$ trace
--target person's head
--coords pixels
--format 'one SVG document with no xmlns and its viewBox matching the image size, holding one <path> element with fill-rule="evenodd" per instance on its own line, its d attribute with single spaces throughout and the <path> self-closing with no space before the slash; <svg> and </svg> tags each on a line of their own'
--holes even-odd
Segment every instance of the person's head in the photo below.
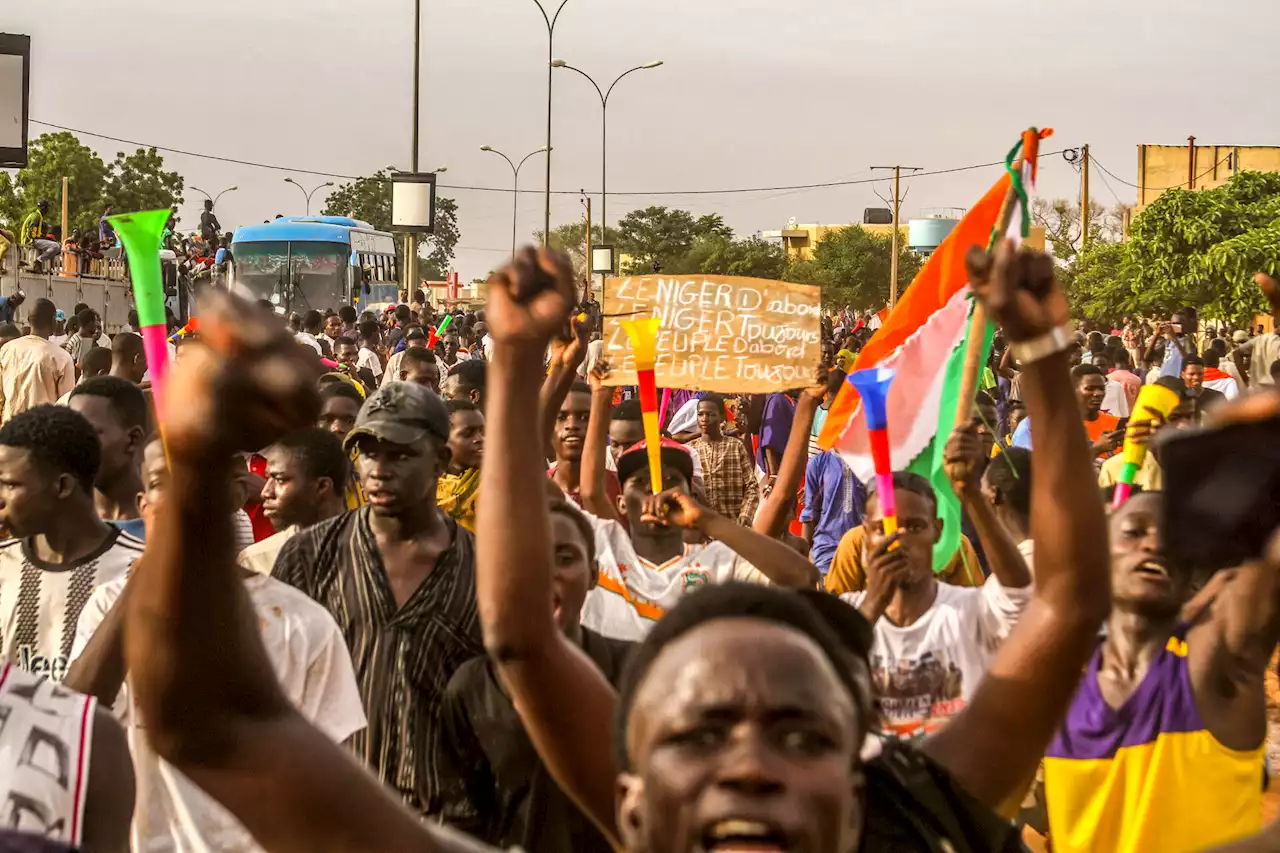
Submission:
<svg viewBox="0 0 1280 853">
<path fill-rule="evenodd" d="M 488 333 L 487 325 L 482 321 L 477 321 L 473 328 L 473 334 L 476 341 L 483 341 L 483 339 Z"/>
<path fill-rule="evenodd" d="M 110 372 L 113 356 L 111 350 L 104 347 L 92 346 L 81 358 L 80 366 L 81 372 L 81 381 L 105 375 Z"/>
<path fill-rule="evenodd" d="M 580 510 L 561 496 L 551 498 L 549 504 L 554 562 L 552 584 L 554 616 L 561 630 L 567 633 L 575 632 L 579 622 L 580 614 L 588 592 L 595 587 L 598 576 L 595 555 L 595 539 L 593 529 Z"/>
<path fill-rule="evenodd" d="M 0 348 L 11 341 L 21 337 L 21 331 L 14 323 L 0 323 Z"/>
<path fill-rule="evenodd" d="M 660 489 L 655 490 L 651 480 L 646 442 L 636 443 L 618 456 L 616 463 L 617 475 L 622 488 L 617 500 L 618 512 L 627 520 L 632 535 L 653 535 L 672 531 L 640 520 L 645 499 L 659 491 L 672 489 L 691 494 L 693 478 L 692 451 L 672 439 L 662 439 L 659 452 L 662 482 Z"/>
<path fill-rule="evenodd" d="M 138 334 L 122 332 L 112 340 L 112 359 L 111 374 L 137 384 L 141 382 L 147 370 L 143 340 Z"/>
<path fill-rule="evenodd" d="M 901 535 L 899 545 L 908 559 L 908 573 L 904 586 L 914 586 L 933 580 L 932 559 L 934 546 L 942 535 L 943 521 L 939 516 L 936 494 L 929 481 L 917 474 L 906 472 L 894 472 L 893 478 L 896 506 L 897 525 Z M 884 521 L 880 497 L 873 481 L 865 505 L 864 525 L 866 532 L 864 553 L 868 554 L 885 538 Z M 870 575 L 871 571 L 864 556 L 864 565 Z"/>
<path fill-rule="evenodd" d="M 1105 340 L 1102 333 L 1096 330 L 1088 333 L 1087 340 L 1088 349 L 1090 353 L 1097 353 L 1103 351 L 1105 347 Z"/>
<path fill-rule="evenodd" d="M 447 376 L 443 380 L 441 390 L 443 397 L 447 400 L 468 400 L 483 410 L 484 405 L 487 370 L 487 363 L 479 358 L 460 362 L 449 369 Z"/>
<path fill-rule="evenodd" d="M 404 304 L 400 304 L 395 309 L 394 313 L 396 325 L 403 327 L 412 321 L 412 312 L 409 306 Z"/>
<path fill-rule="evenodd" d="M 372 347 L 380 346 L 381 338 L 381 333 L 380 328 L 376 320 L 367 320 L 359 323 L 358 328 L 358 332 L 361 344 Z"/>
<path fill-rule="evenodd" d="M 983 459 L 990 459 L 993 448 L 996 442 L 996 431 L 998 427 L 998 412 L 995 402 L 987 392 L 980 390 L 975 393 L 974 410 L 979 420 L 978 435 L 982 441 Z"/>
<path fill-rule="evenodd" d="M 1098 352 L 1093 355 L 1092 361 L 1092 365 L 1100 370 L 1105 376 L 1111 369 L 1113 365 L 1108 354 L 1104 352 Z"/>
<path fill-rule="evenodd" d="M 1203 365 L 1206 370 L 1211 369 L 1219 369 L 1222 357 L 1215 349 L 1207 348 L 1203 356 Z"/>
<path fill-rule="evenodd" d="M 457 355 L 460 345 L 459 336 L 455 334 L 451 328 L 441 339 L 444 355 L 446 361 L 452 361 Z"/>
<path fill-rule="evenodd" d="M 335 340 L 342 335 L 343 328 L 343 324 L 340 316 L 336 314 L 331 314 L 324 318 L 323 327 L 323 332 L 330 338 Z"/>
<path fill-rule="evenodd" d="M 9 305 L 15 308 L 20 306 L 24 303 L 26 298 L 25 294 L 22 290 L 18 290 L 9 296 Z"/>
<path fill-rule="evenodd" d="M 1224 338 L 1219 337 L 1213 339 L 1210 343 L 1209 347 L 1206 351 L 1206 355 L 1210 352 L 1214 353 L 1220 359 L 1226 357 L 1228 353 L 1228 345 Z"/>
<path fill-rule="evenodd" d="M 278 531 L 294 525 L 310 526 L 341 512 L 344 507 L 344 493 L 350 463 L 343 450 L 341 440 L 331 431 L 318 427 L 309 427 L 288 434 L 263 452 L 267 464 L 264 485 L 261 494 L 263 510 Z"/>
<path fill-rule="evenodd" d="M 1066 351 L 1069 365 L 1073 367 L 1081 364 L 1083 355 L 1082 345 L 1078 342 L 1072 342 L 1068 344 Z"/>
<path fill-rule="evenodd" d="M 364 396 L 352 383 L 343 379 L 336 379 L 323 385 L 320 390 L 321 409 L 316 423 L 316 427 L 329 431 L 342 440 L 354 428 L 357 416 L 364 402 Z"/>
<path fill-rule="evenodd" d="M 1160 492 L 1142 492 L 1134 495 L 1109 515 L 1113 601 L 1116 610 L 1130 612 L 1153 619 L 1175 618 L 1191 591 L 1192 573 L 1173 570 L 1166 558 L 1160 521 L 1163 497 Z"/>
<path fill-rule="evenodd" d="M 1132 360 L 1129 353 L 1122 347 L 1109 347 L 1105 354 L 1112 367 L 1118 370 L 1132 371 L 1133 367 Z"/>
<path fill-rule="evenodd" d="M 1071 375 L 1083 416 L 1088 420 L 1096 420 L 1100 412 L 1105 397 L 1106 385 L 1106 380 L 1101 370 L 1095 366 L 1082 364 L 1071 368 Z"/>
<path fill-rule="evenodd" d="M 83 381 L 72 390 L 69 400 L 70 408 L 84 417 L 92 427 L 100 444 L 100 463 L 95 484 L 104 491 L 123 480 L 130 481 L 137 475 L 140 453 L 145 445 L 149 420 L 148 404 L 144 394 L 135 383 L 115 376 L 101 376 Z"/>
<path fill-rule="evenodd" d="M 700 433 L 704 437 L 712 439 L 718 439 L 722 436 L 723 424 L 726 419 L 727 413 L 724 397 L 709 391 L 697 402 L 697 421 Z"/>
<path fill-rule="evenodd" d="M 414 348 L 405 348 L 401 359 L 399 380 L 414 383 L 425 387 L 435 394 L 439 394 L 440 384 L 439 365 L 433 352 L 424 348 Z"/>
<path fill-rule="evenodd" d="M 104 216 L 111 215 L 115 207 L 109 203 L 104 206 Z"/>
<path fill-rule="evenodd" d="M 158 437 L 152 437 L 143 448 L 139 470 L 142 488 L 137 503 L 139 514 L 144 520 L 145 527 L 148 532 L 154 531 L 156 511 L 161 500 L 167 491 L 169 479 L 169 473 L 166 453 L 162 440 Z"/>
<path fill-rule="evenodd" d="M 427 335 L 420 325 L 411 324 L 406 327 L 404 338 L 406 349 L 426 349 L 428 341 Z"/>
<path fill-rule="evenodd" d="M 49 209 L 49 201 L 42 199 L 37 202 L 37 208 L 42 215 L 48 213 Z"/>
<path fill-rule="evenodd" d="M 357 313 L 354 307 L 350 305 L 343 305 L 339 307 L 338 315 L 345 327 L 352 329 L 357 321 Z"/>
<path fill-rule="evenodd" d="M 42 297 L 36 299 L 29 318 L 33 332 L 39 335 L 47 336 L 53 333 L 57 323 L 57 308 L 51 300 Z"/>
<path fill-rule="evenodd" d="M 340 364 L 355 365 L 359 357 L 359 346 L 353 339 L 348 336 L 344 335 L 338 338 L 333 348 L 335 360 Z"/>
<path fill-rule="evenodd" d="M 585 382 L 579 380 L 574 382 L 557 412 L 553 434 L 553 447 L 556 453 L 557 461 L 575 463 L 581 460 L 591 408 L 591 389 Z"/>
<path fill-rule="evenodd" d="M 94 485 L 101 463 L 101 447 L 92 425 L 80 414 L 65 406 L 40 405 L 14 416 L 0 428 L 0 528 L 13 538 L 24 538 L 47 532 L 60 523 L 79 523 L 95 512 L 92 499 Z"/>
<path fill-rule="evenodd" d="M 292 332 L 296 334 L 302 330 L 302 316 L 297 312 L 290 311 L 288 315 L 287 320 L 288 326 Z"/>
<path fill-rule="evenodd" d="M 1184 307 L 1179 310 L 1174 312 L 1170 319 L 1175 334 L 1180 335 L 1190 335 L 1196 332 L 1198 325 L 1198 319 L 1196 309 L 1189 307 Z"/>
<path fill-rule="evenodd" d="M 1203 385 L 1205 364 L 1201 358 L 1189 353 L 1183 360 L 1181 375 L 1189 393 L 1193 396 L 1198 395 Z"/>
<path fill-rule="evenodd" d="M 485 423 L 483 413 L 472 402 L 460 400 L 450 400 L 445 402 L 446 409 L 449 414 L 450 432 L 448 443 L 451 455 L 451 465 L 456 469 L 462 470 L 481 467 L 483 455 Z"/>
<path fill-rule="evenodd" d="M 324 319 L 322 314 L 318 310 L 310 309 L 304 315 L 302 321 L 303 330 L 307 333 L 313 335 L 320 335 L 324 327 Z"/>
<path fill-rule="evenodd" d="M 1005 447 L 997 457 L 991 460 L 984 473 L 981 485 L 982 494 L 1003 517 L 1016 519 L 1025 531 L 1029 529 L 1031 486 L 1030 451 L 1017 447 Z"/>
<path fill-rule="evenodd" d="M 615 759 L 618 765 L 618 824 L 625 849 L 647 853 L 684 853 L 720 849 L 780 849 L 838 853 L 856 849 L 862 834 L 864 780 L 859 752 L 869 719 L 869 699 L 848 664 L 852 656 L 808 599 L 794 592 L 746 584 L 709 585 L 687 596 L 658 622 L 631 656 L 620 686 L 614 729 Z"/>
<path fill-rule="evenodd" d="M 639 400 L 631 399 L 623 401 L 613 408 L 609 430 L 610 450 L 615 460 L 627 449 L 644 440 L 642 412 Z"/>
<path fill-rule="evenodd" d="M 213 202 L 209 199 L 204 199 L 203 206 L 205 211 L 213 211 Z"/>
<path fill-rule="evenodd" d="M 438 476 L 447 469 L 450 457 L 448 443 L 450 431 L 448 414 L 441 399 L 422 386 L 405 382 L 391 382 L 371 394 L 362 406 L 354 429 L 344 438 L 344 449 L 357 453 L 356 468 L 373 512 L 378 515 L 397 516 L 421 512 L 424 507 L 434 507 Z"/>
<path fill-rule="evenodd" d="M 1012 434 L 1027 415 L 1027 411 L 1024 403 L 1020 400 L 1009 400 L 1006 416 L 1008 433 Z"/>
</svg>

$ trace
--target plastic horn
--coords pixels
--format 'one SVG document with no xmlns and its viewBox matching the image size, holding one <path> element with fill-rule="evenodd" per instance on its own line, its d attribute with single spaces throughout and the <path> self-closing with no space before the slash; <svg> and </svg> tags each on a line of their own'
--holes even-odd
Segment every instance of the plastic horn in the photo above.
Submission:
<svg viewBox="0 0 1280 853">
<path fill-rule="evenodd" d="M 896 496 L 893 484 L 893 472 L 887 427 L 887 395 L 896 371 L 889 368 L 870 368 L 849 373 L 848 380 L 858 393 L 862 401 L 872 454 L 885 535 L 890 535 L 897 530 L 896 509 Z"/>
<path fill-rule="evenodd" d="M 197 332 L 199 326 L 197 317 L 192 317 L 184 327 L 168 337 L 168 342 L 173 343 L 186 336 Z"/>
<path fill-rule="evenodd" d="M 428 340 L 428 349 L 433 349 L 438 341 L 444 334 L 449 327 L 453 320 L 453 314 L 448 314 L 440 324 L 430 332 Z"/>
<path fill-rule="evenodd" d="M 1141 422 L 1154 421 L 1161 424 L 1176 409 L 1182 398 L 1177 391 L 1158 383 L 1143 385 L 1135 402 L 1130 419 L 1130 428 Z M 1127 429 L 1122 452 L 1123 467 L 1114 491 L 1112 508 L 1119 508 L 1130 496 L 1135 478 L 1145 461 L 1149 448 L 1149 438 L 1138 440 L 1131 439 Z"/>
<path fill-rule="evenodd" d="M 659 494 L 662 490 L 660 430 L 657 394 L 654 369 L 656 362 L 656 335 L 661 323 L 661 318 L 654 318 L 624 321 L 620 324 L 630 341 L 635 362 L 642 414 L 642 419 L 653 494 Z"/>
<path fill-rule="evenodd" d="M 173 211 L 165 209 L 115 215 L 107 219 L 121 239 L 127 254 L 136 307 L 148 370 L 151 378 L 152 393 L 159 421 L 163 421 L 165 383 L 167 375 L 168 361 L 165 306 L 159 253 L 164 229 Z"/>
</svg>

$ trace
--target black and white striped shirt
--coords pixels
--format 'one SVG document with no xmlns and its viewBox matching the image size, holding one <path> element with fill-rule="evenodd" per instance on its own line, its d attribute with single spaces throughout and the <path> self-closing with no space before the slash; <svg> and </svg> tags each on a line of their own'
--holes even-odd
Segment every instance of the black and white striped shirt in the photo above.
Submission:
<svg viewBox="0 0 1280 853">
<path fill-rule="evenodd" d="M 69 664 L 79 616 L 95 587 L 124 575 L 143 552 L 144 542 L 111 525 L 109 534 L 98 549 L 75 563 L 59 564 L 45 563 L 36 556 L 30 539 L 0 541 L 0 632 L 5 659 L 35 675 L 46 675 L 58 683 L 63 679 Z"/>
<path fill-rule="evenodd" d="M 352 739 L 353 750 L 413 808 L 425 815 L 441 811 L 441 700 L 452 674 L 461 664 L 484 651 L 475 597 L 474 542 L 472 535 L 447 518 L 453 539 L 433 570 L 398 610 L 369 519 L 369 508 L 361 508 L 301 531 L 286 543 L 276 560 L 272 576 L 300 589 L 329 610 L 340 627 L 349 648 L 369 726 Z"/>
</svg>

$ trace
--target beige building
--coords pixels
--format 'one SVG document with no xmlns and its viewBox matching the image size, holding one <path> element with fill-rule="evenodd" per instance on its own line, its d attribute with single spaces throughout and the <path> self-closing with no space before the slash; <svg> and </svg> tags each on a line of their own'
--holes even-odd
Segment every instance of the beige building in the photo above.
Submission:
<svg viewBox="0 0 1280 853">
<path fill-rule="evenodd" d="M 816 245 L 829 234 L 851 227 L 850 224 L 811 225 L 805 224 L 789 224 L 786 228 L 776 231 L 764 231 L 761 236 L 765 238 L 780 238 L 788 261 L 793 262 L 811 259 Z M 1045 232 L 1042 226 L 1032 226 L 1029 237 L 1024 244 L 1041 252 L 1045 250 Z M 869 233 L 882 235 L 887 237 L 892 235 L 893 228 L 892 224 L 857 224 Z M 904 245 L 909 245 L 909 222 L 904 220 L 899 226 L 900 241 Z M 910 222 L 927 223 L 939 222 L 943 220 L 911 220 Z"/>
<path fill-rule="evenodd" d="M 1138 145 L 1138 185 L 1135 215 L 1161 195 L 1166 190 L 1177 187 L 1196 190 L 1220 187 L 1239 171 L 1280 172 L 1280 146 L 1198 145 L 1192 136 L 1186 145 Z"/>
</svg>

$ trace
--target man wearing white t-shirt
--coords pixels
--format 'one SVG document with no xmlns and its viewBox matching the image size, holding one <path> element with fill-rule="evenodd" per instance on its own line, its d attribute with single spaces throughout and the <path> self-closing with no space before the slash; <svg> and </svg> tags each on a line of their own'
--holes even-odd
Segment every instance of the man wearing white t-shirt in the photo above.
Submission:
<svg viewBox="0 0 1280 853">
<path fill-rule="evenodd" d="M 617 500 L 618 518 L 627 518 L 630 535 L 618 519 L 588 516 L 595 530 L 599 583 L 588 596 L 582 612 L 582 625 L 610 638 L 641 640 L 656 621 L 685 594 L 705 585 L 734 580 L 812 588 L 818 580 L 817 570 L 807 559 L 783 543 L 764 536 L 698 503 L 688 493 L 694 469 L 690 452 L 680 444 L 665 439 L 660 447 L 663 492 L 655 496 L 651 487 L 646 443 L 640 442 L 617 458 L 617 473 L 623 489 Z M 712 541 L 687 545 L 684 532 L 693 531 Z"/>
<path fill-rule="evenodd" d="M 930 483 L 919 475 L 902 472 L 894 474 L 898 531 L 886 537 L 879 497 L 873 490 L 865 505 L 867 590 L 843 595 L 842 599 L 859 609 L 874 626 L 875 638 L 871 654 L 872 676 L 880 702 L 884 730 L 911 739 L 935 730 L 964 708 L 990 664 L 1001 641 L 1006 638 L 1031 598 L 1030 575 L 1006 533 L 1003 543 L 988 542 L 988 533 L 1000 527 L 990 506 L 976 490 L 981 468 L 971 463 L 979 475 L 966 477 L 966 486 L 959 490 L 986 549 L 993 573 L 982 587 L 962 588 L 940 583 L 933 571 L 933 547 L 942 535 L 942 520 L 937 517 L 937 498 Z M 970 434 L 974 460 L 979 456 L 977 434 Z"/>
</svg>

